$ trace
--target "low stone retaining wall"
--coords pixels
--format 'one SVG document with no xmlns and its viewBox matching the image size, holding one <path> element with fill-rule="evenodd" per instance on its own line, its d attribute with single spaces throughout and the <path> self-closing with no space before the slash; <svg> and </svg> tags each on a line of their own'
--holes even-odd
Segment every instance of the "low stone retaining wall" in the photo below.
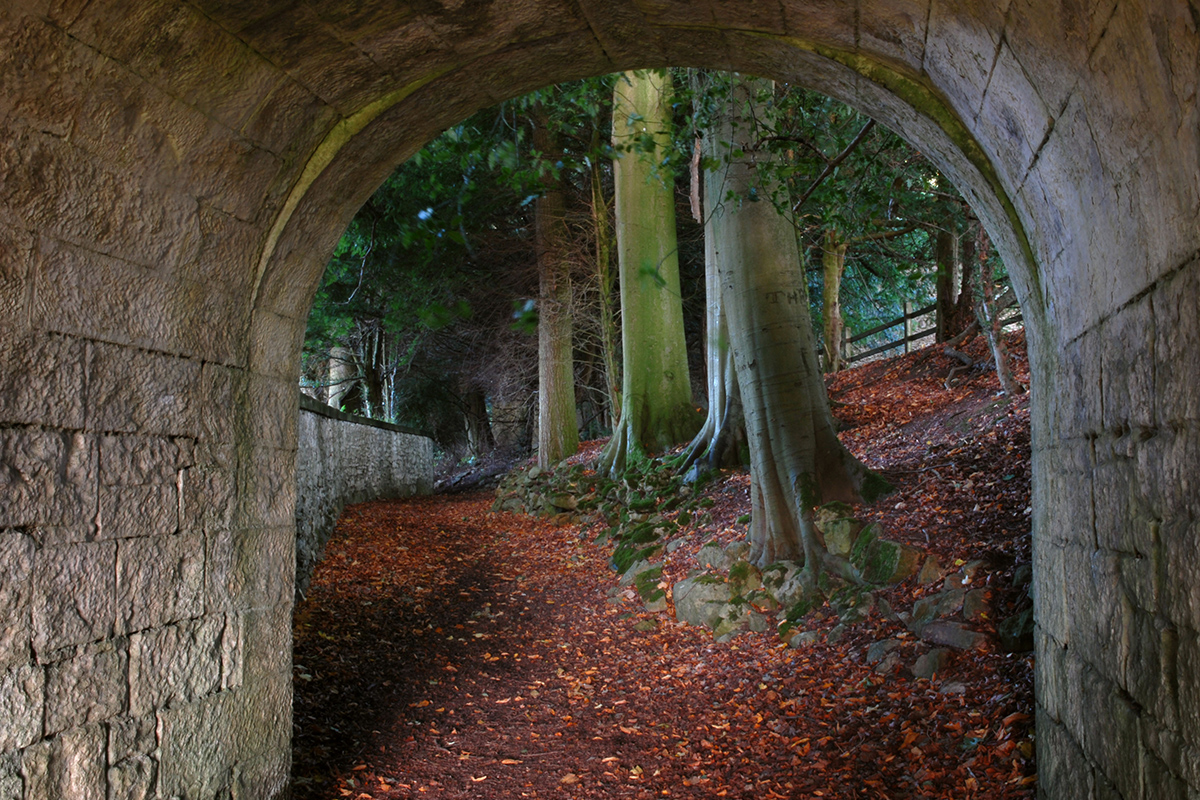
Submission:
<svg viewBox="0 0 1200 800">
<path fill-rule="evenodd" d="M 429 438 L 409 429 L 343 413 L 301 395 L 296 465 L 297 485 L 296 514 L 297 541 L 296 558 L 296 590 L 298 599 L 306 591 L 313 571 L 345 505 L 368 500 L 403 497 L 431 493 L 433 481 L 433 441 Z"/>
</svg>

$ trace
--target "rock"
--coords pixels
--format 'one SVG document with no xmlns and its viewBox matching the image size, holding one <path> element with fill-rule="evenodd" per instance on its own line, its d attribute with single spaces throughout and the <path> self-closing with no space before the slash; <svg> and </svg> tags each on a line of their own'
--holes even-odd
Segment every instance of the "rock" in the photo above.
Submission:
<svg viewBox="0 0 1200 800">
<path fill-rule="evenodd" d="M 968 621 L 977 621 L 986 618 L 991 611 L 988 599 L 990 592 L 985 589 L 974 589 L 966 593 L 963 599 L 962 606 L 963 617 Z"/>
<path fill-rule="evenodd" d="M 702 546 L 696 557 L 698 565 L 702 569 L 726 569 L 727 563 L 724 550 L 718 542 L 710 542 Z"/>
<path fill-rule="evenodd" d="M 661 575 L 661 566 L 655 565 L 646 560 L 639 560 L 631 564 L 621 576 L 619 580 L 619 585 L 623 587 L 632 585 L 640 574 L 649 570 L 657 568 Z"/>
<path fill-rule="evenodd" d="M 579 503 L 578 499 L 575 495 L 567 493 L 556 493 L 548 496 L 548 502 L 556 508 L 571 511 L 578 509 Z"/>
<path fill-rule="evenodd" d="M 796 649 L 813 645 L 819 640 L 819 631 L 798 631 L 790 637 L 788 643 L 789 647 Z"/>
<path fill-rule="evenodd" d="M 525 476 L 528 481 L 536 480 L 542 473 L 541 467 L 536 466 L 532 466 L 528 471 Z"/>
<path fill-rule="evenodd" d="M 943 648 L 934 648 L 918 658 L 912 669 L 913 675 L 918 678 L 932 679 L 936 675 L 941 673 L 949 660 L 950 650 Z"/>
<path fill-rule="evenodd" d="M 899 665 L 901 658 L 899 652 L 890 652 L 875 667 L 875 673 L 881 675 L 886 675 L 892 673 Z"/>
<path fill-rule="evenodd" d="M 918 571 L 924 554 L 921 550 L 899 543 L 880 539 L 876 539 L 864 548 L 859 562 L 855 564 L 864 580 L 870 583 L 885 585 L 899 583 Z"/>
<path fill-rule="evenodd" d="M 844 502 L 834 501 L 825 504 L 817 508 L 814 513 L 814 524 L 824 533 L 826 524 L 833 521 L 851 517 L 853 513 L 853 508 Z"/>
<path fill-rule="evenodd" d="M 960 682 L 945 683 L 939 690 L 941 694 L 946 695 L 954 694 L 965 695 L 967 691 L 967 688 L 965 684 Z"/>
<path fill-rule="evenodd" d="M 1034 622 L 1032 609 L 1028 609 L 1018 614 L 1007 618 L 999 623 L 997 627 L 997 638 L 1000 648 L 1005 652 L 1015 653 L 1032 651 L 1034 647 L 1033 636 Z"/>
<path fill-rule="evenodd" d="M 879 611 L 881 616 L 888 621 L 902 621 L 889 602 L 883 596 L 876 598 L 876 607 Z"/>
<path fill-rule="evenodd" d="M 732 596 L 731 588 L 720 577 L 706 573 L 695 577 L 686 579 L 675 584 L 673 590 L 676 618 L 690 624 L 713 628 L 718 624 Z"/>
<path fill-rule="evenodd" d="M 636 631 L 643 632 L 649 632 L 655 630 L 659 627 L 659 623 L 657 619 L 651 618 L 640 620 L 633 626 Z"/>
<path fill-rule="evenodd" d="M 960 587 L 951 587 L 942 592 L 919 599 L 914 605 L 912 612 L 912 619 L 914 623 L 926 623 L 936 618 L 945 618 L 957 614 L 962 608 L 966 592 Z"/>
<path fill-rule="evenodd" d="M 794 570 L 789 570 L 778 587 L 772 590 L 764 579 L 765 586 L 782 608 L 790 610 L 802 602 L 810 606 L 817 588 L 809 573 L 805 572 L 797 566 Z"/>
<path fill-rule="evenodd" d="M 728 581 L 735 595 L 744 596 L 751 592 L 762 588 L 763 584 L 761 572 L 753 565 L 746 561 L 738 561 L 729 568 Z"/>
<path fill-rule="evenodd" d="M 918 583 L 921 585 L 928 585 L 941 579 L 945 574 L 936 556 L 930 554 L 926 559 L 918 575 Z"/>
<path fill-rule="evenodd" d="M 862 521 L 852 518 L 843 518 L 828 521 L 823 526 L 817 525 L 824 535 L 826 548 L 830 554 L 839 557 L 845 558 L 850 556 L 854 542 L 865 525 Z"/>
<path fill-rule="evenodd" d="M 752 631 L 758 633 L 766 632 L 769 628 L 770 624 L 768 620 L 764 615 L 757 611 L 751 610 L 746 614 L 746 625 Z"/>
<path fill-rule="evenodd" d="M 672 554 L 681 546 L 686 543 L 686 538 L 677 538 L 667 543 L 665 547 L 665 552 L 668 554 Z"/>
<path fill-rule="evenodd" d="M 868 648 L 865 659 L 868 665 L 873 665 L 883 660 L 886 655 L 896 648 L 900 646 L 901 641 L 897 639 L 887 639 L 872 643 Z"/>
<path fill-rule="evenodd" d="M 1015 566 L 1012 578 L 1012 588 L 1021 589 L 1030 585 L 1032 581 L 1032 566 L 1028 563 L 1023 563 Z"/>
<path fill-rule="evenodd" d="M 740 560 L 744 560 L 750 552 L 751 548 L 749 542 L 741 541 L 737 541 L 729 544 L 724 551 L 728 560 L 725 562 L 731 564 Z"/>
<path fill-rule="evenodd" d="M 843 638 L 846 632 L 846 625 L 842 624 L 838 624 L 827 632 L 826 641 L 830 644 L 835 644 Z"/>
<path fill-rule="evenodd" d="M 965 650 L 982 648 L 988 640 L 984 634 L 970 629 L 960 623 L 951 622 L 944 620 L 935 620 L 924 625 L 920 632 L 921 639 L 930 643 Z"/>
</svg>

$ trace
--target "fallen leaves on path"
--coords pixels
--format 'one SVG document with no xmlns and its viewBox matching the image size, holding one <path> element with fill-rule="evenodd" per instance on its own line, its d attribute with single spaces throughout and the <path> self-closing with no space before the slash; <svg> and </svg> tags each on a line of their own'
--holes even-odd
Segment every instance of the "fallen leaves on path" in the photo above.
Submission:
<svg viewBox="0 0 1200 800">
<path fill-rule="evenodd" d="M 304 798 L 730 797 L 735 798 L 1020 798 L 1031 797 L 1031 657 L 988 650 L 955 653 L 943 681 L 918 680 L 898 670 L 882 677 L 865 658 L 867 647 L 882 638 L 895 637 L 905 658 L 915 658 L 922 646 L 899 625 L 875 615 L 839 641 L 790 650 L 771 634 L 747 634 L 721 645 L 706 632 L 645 611 L 632 593 L 607 597 L 615 580 L 605 549 L 592 544 L 589 532 L 524 516 L 489 512 L 492 495 L 461 495 L 365 504 L 348 508 L 295 618 L 295 795 Z M 946 538 L 944 552 L 933 542 L 921 544 L 951 560 L 984 548 L 1027 548 L 1027 532 L 1003 527 L 1027 519 L 1020 509 L 999 498 L 1018 480 L 998 477 L 969 448 L 1013 445 L 1002 420 L 980 436 L 921 439 L 893 431 L 899 458 L 872 465 L 895 470 L 899 493 L 880 515 L 892 536 Z M 729 473 L 706 489 L 716 498 L 712 523 L 735 535 L 734 519 L 748 506 L 744 473 Z M 921 470 L 933 453 L 958 466 L 941 468 L 932 487 Z M 980 507 L 968 527 L 964 499 Z M 714 531 L 693 531 L 696 548 Z M 980 491 L 954 491 L 962 479 Z M 920 595 L 910 581 L 895 591 Z M 904 515 L 901 503 L 927 516 Z M 839 400 L 855 402 L 847 389 Z"/>
</svg>

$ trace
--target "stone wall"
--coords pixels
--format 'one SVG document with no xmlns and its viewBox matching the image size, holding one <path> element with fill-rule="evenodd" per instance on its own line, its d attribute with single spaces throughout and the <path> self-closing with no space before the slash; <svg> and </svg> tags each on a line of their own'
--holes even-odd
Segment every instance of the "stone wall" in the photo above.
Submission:
<svg viewBox="0 0 1200 800">
<path fill-rule="evenodd" d="M 409 429 L 341 413 L 320 402 L 301 396 L 296 472 L 297 486 L 296 509 L 297 551 L 296 592 L 301 597 L 307 588 L 312 572 L 345 505 L 372 499 L 394 498 L 430 493 L 433 482 L 433 441 Z"/>
</svg>

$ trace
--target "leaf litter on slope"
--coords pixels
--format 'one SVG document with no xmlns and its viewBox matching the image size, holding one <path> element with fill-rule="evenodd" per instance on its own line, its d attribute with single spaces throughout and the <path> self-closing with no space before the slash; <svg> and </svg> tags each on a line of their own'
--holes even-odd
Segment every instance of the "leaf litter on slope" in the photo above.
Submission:
<svg viewBox="0 0 1200 800">
<path fill-rule="evenodd" d="M 839 641 L 790 650 L 769 634 L 746 634 L 726 644 L 714 643 L 709 633 L 645 611 L 631 593 L 607 599 L 615 577 L 588 530 L 489 510 L 491 495 L 457 495 L 348 507 L 294 619 L 294 768 L 296 798 L 745 797 L 901 798 L 1032 797 L 1032 656 L 984 651 L 956 652 L 937 682 L 915 679 L 904 668 L 882 677 L 863 658 L 869 644 L 892 636 L 909 665 L 925 647 L 899 625 L 874 613 Z M 924 547 L 947 563 L 984 557 L 990 562 L 996 611 L 1017 609 L 1025 599 L 1007 587 L 1013 564 L 1028 560 L 1028 411 L 1024 398 L 996 404 L 994 373 L 974 369 L 949 391 L 942 383 L 952 361 L 923 351 L 838 375 L 830 387 L 848 446 L 897 485 L 897 492 L 862 513 L 883 523 L 889 537 Z M 714 501 L 711 525 L 686 528 L 690 541 L 667 558 L 664 579 L 679 580 L 702 543 L 745 536 L 738 518 L 749 512 L 748 476 L 732 470 L 705 488 Z M 894 608 L 906 607 L 928 590 L 910 579 L 886 594 Z M 814 613 L 811 626 L 831 628 L 838 619 L 827 610 Z"/>
</svg>

